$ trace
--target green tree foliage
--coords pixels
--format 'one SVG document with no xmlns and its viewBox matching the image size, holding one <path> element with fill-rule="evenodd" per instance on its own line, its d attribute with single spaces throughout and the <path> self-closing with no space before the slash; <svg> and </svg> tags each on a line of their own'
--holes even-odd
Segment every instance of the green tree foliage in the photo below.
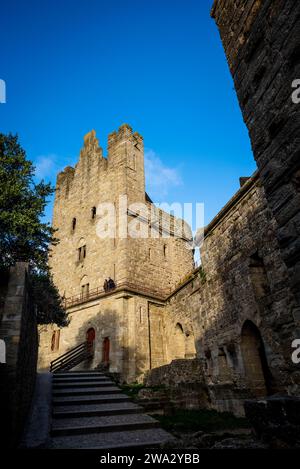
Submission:
<svg viewBox="0 0 300 469">
<path fill-rule="evenodd" d="M 34 183 L 34 165 L 26 159 L 26 154 L 19 144 L 17 136 L 0 134 L 0 253 L 0 265 L 5 266 L 13 265 L 17 261 L 27 261 L 33 266 L 42 270 L 46 268 L 47 262 L 47 253 L 48 245 L 54 241 L 53 236 L 54 232 L 49 223 L 42 223 L 41 220 L 48 198 L 54 191 L 50 184 L 45 184 L 43 181 L 37 184 Z"/>
<path fill-rule="evenodd" d="M 65 312 L 63 301 L 56 287 L 53 282 L 52 278 L 49 274 L 49 272 L 34 272 L 31 276 L 33 293 L 37 307 L 37 319 L 39 324 L 45 324 L 56 323 L 58 326 L 63 327 L 68 325 L 69 321 Z"/>
<path fill-rule="evenodd" d="M 34 177 L 35 168 L 32 163 L 26 159 L 26 154 L 18 141 L 18 137 L 11 134 L 7 135 L 0 133 L 0 269 L 7 269 L 18 261 L 24 261 L 29 263 L 36 303 L 38 307 L 38 315 L 41 322 L 46 323 L 55 322 L 60 325 L 64 325 L 67 321 L 65 312 L 57 290 L 53 283 L 47 264 L 49 245 L 57 244 L 58 240 L 54 236 L 54 231 L 50 224 L 41 221 L 48 199 L 54 193 L 54 188 L 43 181 L 35 184 Z"/>
</svg>

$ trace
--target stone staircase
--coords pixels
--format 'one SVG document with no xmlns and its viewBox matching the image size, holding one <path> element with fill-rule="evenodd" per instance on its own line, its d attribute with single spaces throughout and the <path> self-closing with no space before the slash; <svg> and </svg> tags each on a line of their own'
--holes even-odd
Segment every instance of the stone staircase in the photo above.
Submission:
<svg viewBox="0 0 300 469">
<path fill-rule="evenodd" d="M 53 375 L 51 436 L 49 446 L 53 448 L 66 448 L 111 449 L 140 447 L 145 448 L 156 448 L 161 444 L 174 439 L 171 435 L 159 428 L 159 423 L 148 415 L 144 414 L 143 408 L 131 401 L 127 395 L 123 394 L 117 386 L 102 373 L 98 372 L 78 372 L 57 373 Z"/>
</svg>

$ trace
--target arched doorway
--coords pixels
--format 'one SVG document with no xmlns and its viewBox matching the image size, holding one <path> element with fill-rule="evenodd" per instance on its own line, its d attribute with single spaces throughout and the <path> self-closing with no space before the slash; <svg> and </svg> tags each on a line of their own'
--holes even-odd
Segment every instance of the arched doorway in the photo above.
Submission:
<svg viewBox="0 0 300 469">
<path fill-rule="evenodd" d="M 250 389 L 256 397 L 262 397 L 270 394 L 270 373 L 267 362 L 263 341 L 259 330 L 253 322 L 247 320 L 242 327 L 241 339 L 241 347 L 243 359 L 246 378 Z"/>
<path fill-rule="evenodd" d="M 95 333 L 95 329 L 93 328 L 89 328 L 86 333 L 86 340 L 88 344 L 88 349 L 91 354 L 95 353 L 94 352 L 94 346 L 96 334 Z"/>
<path fill-rule="evenodd" d="M 110 341 L 108 337 L 105 337 L 103 341 L 103 349 L 102 358 L 102 362 L 107 365 L 109 364 L 110 345 Z"/>
</svg>

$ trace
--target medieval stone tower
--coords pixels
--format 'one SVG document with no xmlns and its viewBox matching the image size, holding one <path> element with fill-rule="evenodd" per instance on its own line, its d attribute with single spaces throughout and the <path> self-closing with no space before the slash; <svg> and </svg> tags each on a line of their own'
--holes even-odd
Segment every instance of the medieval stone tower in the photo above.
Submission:
<svg viewBox="0 0 300 469">
<path fill-rule="evenodd" d="M 164 340 L 162 313 L 164 301 L 180 281 L 193 270 L 193 252 L 188 246 L 189 236 L 186 230 L 181 230 L 183 222 L 155 208 L 145 190 L 143 138 L 126 124 L 108 136 L 108 157 L 104 158 L 94 131 L 87 133 L 76 168 L 68 167 L 58 175 L 54 208 L 53 223 L 59 243 L 51 252 L 50 264 L 55 282 L 66 302 L 70 319 L 70 326 L 59 331 L 49 327 L 40 331 L 40 368 L 48 368 L 51 360 L 84 341 L 89 330 L 95 335 L 95 358 L 88 366 L 92 368 L 107 360 L 111 371 L 120 373 L 126 380 L 134 380 L 149 369 L 167 362 L 167 353 Z M 115 289 L 103 291 L 103 283 L 108 276 L 114 280 Z"/>
</svg>

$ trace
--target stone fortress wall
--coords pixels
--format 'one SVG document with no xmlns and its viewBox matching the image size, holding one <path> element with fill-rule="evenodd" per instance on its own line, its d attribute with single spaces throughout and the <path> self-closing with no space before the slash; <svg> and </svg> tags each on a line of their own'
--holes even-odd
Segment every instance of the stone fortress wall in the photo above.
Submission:
<svg viewBox="0 0 300 469">
<path fill-rule="evenodd" d="M 277 224 L 268 206 L 260 180 L 257 174 L 248 180 L 208 226 L 205 231 L 205 240 L 201 250 L 202 265 L 169 299 L 166 306 L 165 323 L 165 335 L 168 339 L 170 350 L 174 346 L 174 358 L 188 358 L 190 354 L 190 344 L 194 341 L 198 357 L 202 360 L 206 382 L 213 408 L 223 411 L 227 410 L 239 415 L 243 414 L 243 402 L 246 398 L 257 397 L 278 393 L 298 393 L 299 377 L 291 358 L 292 352 L 292 342 L 296 328 L 291 309 L 293 298 L 288 281 L 288 271 L 282 257 L 276 234 Z"/>
<path fill-rule="evenodd" d="M 293 296 L 288 280 L 288 270 L 282 258 L 276 234 L 278 227 L 267 202 L 258 172 L 249 178 L 241 178 L 241 188 L 205 229 L 204 243 L 201 249 L 202 267 L 194 269 L 191 253 L 185 246 L 186 241 L 182 239 L 133 239 L 117 240 L 115 248 L 105 244 L 114 240 L 102 240 L 97 237 L 93 219 L 83 219 L 96 199 L 91 190 L 89 202 L 84 205 L 78 191 L 66 186 L 65 170 L 58 178 L 58 189 L 54 220 L 62 240 L 53 251 L 51 262 L 55 280 L 61 292 L 71 294 L 80 291 L 80 275 L 88 276 L 92 289 L 97 286 L 97 279 L 109 275 L 109 266 L 115 265 L 112 276 L 116 281 L 116 289 L 108 293 L 100 292 L 95 297 L 83 296 L 78 304 L 70 305 L 68 311 L 71 321 L 68 327 L 60 330 L 59 346 L 52 349 L 55 327 L 40 327 L 39 369 L 48 369 L 50 361 L 84 341 L 88 330 L 94 328 L 96 335 L 94 361 L 78 366 L 94 368 L 103 362 L 103 340 L 108 337 L 110 342 L 109 370 L 118 374 L 127 382 L 141 381 L 150 371 L 176 360 L 199 358 L 202 363 L 204 379 L 212 406 L 219 410 L 229 410 L 239 415 L 243 414 L 243 400 L 247 398 L 280 392 L 293 394 L 297 392 L 298 374 L 291 360 L 292 344 L 296 326 L 292 312 Z M 84 234 L 86 245 L 86 257 L 79 263 L 76 259 L 76 246 Z M 94 133 L 87 136 L 81 160 L 86 153 L 92 141 L 96 142 L 94 148 L 98 148 Z M 157 253 L 149 262 L 146 258 L 149 246 Z M 76 217 L 75 231 L 70 229 L 74 213 Z M 60 262 L 59 256 L 66 256 L 68 263 Z M 118 283 L 118 279 L 125 277 L 128 283 Z M 133 200 L 130 189 L 126 189 L 129 199 Z M 95 158 L 102 158 L 97 149 Z M 168 258 L 164 257 L 165 242 Z M 71 203 L 76 205 L 69 213 Z M 133 276 L 136 269 L 140 276 Z M 67 198 L 66 207 L 62 195 Z M 147 197 L 147 206 L 152 205 Z M 74 188 L 81 186 L 74 182 Z M 124 125 L 118 132 L 124 131 Z"/>
<path fill-rule="evenodd" d="M 146 373 L 151 383 L 151 371 L 169 363 L 197 357 L 201 362 L 211 405 L 219 410 L 229 410 L 242 415 L 244 398 L 280 394 L 299 395 L 300 366 L 292 362 L 292 340 L 300 337 L 299 294 L 299 222 L 300 210 L 299 187 L 299 110 L 291 100 L 292 81 L 299 77 L 299 39 L 300 3 L 295 0 L 216 0 L 211 13 L 217 23 L 237 92 L 244 119 L 249 131 L 258 172 L 243 183 L 242 187 L 207 227 L 201 252 L 202 266 L 194 270 L 192 258 L 185 248 L 186 240 L 161 240 L 118 240 L 116 247 L 111 240 L 98 242 L 91 227 L 94 222 L 87 217 L 93 205 L 107 197 L 115 198 L 125 190 L 130 201 L 150 201 L 145 194 L 142 149 L 142 138 L 127 126 L 123 126 L 109 137 L 109 157 L 103 158 L 93 132 L 86 137 L 80 160 L 75 169 L 67 169 L 58 179 L 54 223 L 59 229 L 58 236 L 64 240 L 55 250 L 52 263 L 55 280 L 62 294 L 69 296 L 77 293 L 85 274 L 93 289 L 108 275 L 135 285 L 68 309 L 73 319 L 70 327 L 62 331 L 60 350 L 50 352 L 51 330 L 41 336 L 40 362 L 45 368 L 49 361 L 76 343 L 78 332 L 83 330 L 80 340 L 84 339 L 86 328 L 93 323 L 102 338 L 105 333 L 111 338 L 111 370 L 120 372 L 126 381 L 141 380 Z M 76 264 L 76 250 L 83 241 L 87 247 L 86 261 Z M 75 237 L 70 231 L 72 217 L 78 217 L 78 230 Z M 109 329 L 113 323 L 109 314 L 112 309 L 116 318 L 117 329 Z M 100 344 L 92 367 L 103 357 Z M 148 290 L 144 292 L 138 285 L 140 280 Z M 164 260 L 162 256 L 166 251 L 169 257 Z"/>
<path fill-rule="evenodd" d="M 134 380 L 151 367 L 165 363 L 166 357 L 161 354 L 160 341 L 162 322 L 160 307 L 171 292 L 194 268 L 193 251 L 188 248 L 188 233 L 182 231 L 182 237 L 174 236 L 183 222 L 160 210 L 156 209 L 145 192 L 143 141 L 142 137 L 125 124 L 108 136 L 108 157 L 104 158 L 93 130 L 86 135 L 78 164 L 73 168 L 67 168 L 58 175 L 54 208 L 53 225 L 57 230 L 56 235 L 60 242 L 52 249 L 50 263 L 54 280 L 62 296 L 69 298 L 75 296 L 79 301 L 67 310 L 71 321 L 68 327 L 59 331 L 49 326 L 40 328 L 39 369 L 47 369 L 51 361 L 85 340 L 87 331 L 92 328 L 96 331 L 95 356 L 89 367 L 101 364 L 104 338 L 110 338 L 110 371 L 119 373 L 127 380 Z M 106 211 L 100 207 L 100 203 L 113 203 L 116 211 L 116 236 L 101 238 L 96 234 L 99 221 L 104 226 L 107 219 Z M 145 229 L 149 238 L 122 237 L 120 222 L 121 218 L 119 200 L 121 196 L 127 196 L 129 210 L 125 212 L 126 221 L 142 235 Z M 104 281 L 109 276 L 115 281 L 116 289 L 107 293 L 101 292 Z M 91 293 L 98 288 L 100 292 L 96 299 L 91 300 Z M 166 221 L 171 229 L 170 236 L 165 236 Z M 155 218 L 150 219 L 151 211 L 155 212 Z M 59 339 L 52 337 L 56 333 Z"/>
</svg>

